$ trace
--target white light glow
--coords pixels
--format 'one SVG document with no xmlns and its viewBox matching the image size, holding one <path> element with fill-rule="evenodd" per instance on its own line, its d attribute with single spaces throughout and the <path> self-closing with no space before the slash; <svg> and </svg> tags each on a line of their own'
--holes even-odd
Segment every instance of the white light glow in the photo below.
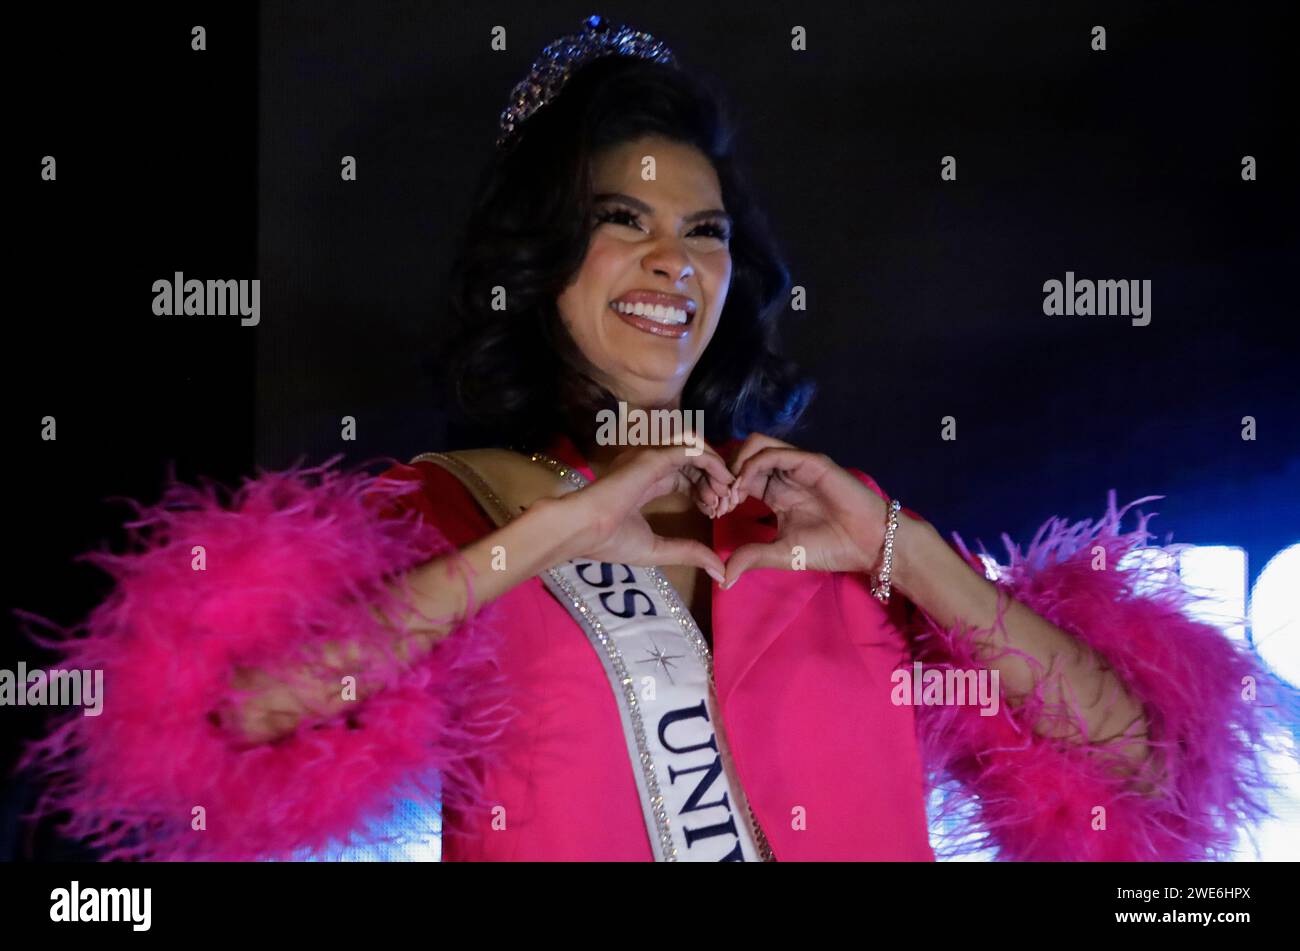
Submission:
<svg viewBox="0 0 1300 951">
<path fill-rule="evenodd" d="M 1292 684 L 1300 685 L 1300 544 L 1293 544 L 1277 554 L 1266 565 L 1253 588 L 1250 606 L 1250 618 L 1254 644 L 1261 655 L 1282 677 Z"/>
<path fill-rule="evenodd" d="M 1188 612 L 1193 616 L 1223 629 L 1234 639 L 1244 643 L 1246 639 L 1247 556 L 1243 548 L 1227 546 L 1195 546 L 1183 550 L 1179 559 L 1179 575 L 1186 585 L 1198 594 L 1205 595 L 1205 600 L 1193 604 Z"/>
</svg>

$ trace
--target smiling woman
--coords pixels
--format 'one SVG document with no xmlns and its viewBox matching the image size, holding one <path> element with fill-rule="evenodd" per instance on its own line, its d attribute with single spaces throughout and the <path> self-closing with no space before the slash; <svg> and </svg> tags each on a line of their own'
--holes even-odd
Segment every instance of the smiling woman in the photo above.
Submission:
<svg viewBox="0 0 1300 951">
<path fill-rule="evenodd" d="M 395 801 L 443 802 L 444 857 L 459 860 L 933 860 L 925 799 L 933 784 L 957 782 L 965 830 L 1010 859 L 1194 859 L 1226 854 L 1243 824 L 1263 813 L 1268 676 L 1251 653 L 1185 610 L 1192 597 L 1175 576 L 1125 560 L 1147 541 L 1146 515 L 1128 532 L 1114 500 L 1098 522 L 1052 522 L 990 582 L 981 561 L 885 494 L 869 475 L 783 441 L 806 409 L 812 388 L 776 346 L 788 275 L 740 178 L 717 101 L 655 38 L 596 19 L 545 49 L 503 114 L 501 147 L 481 180 L 454 272 L 452 309 L 462 323 L 451 354 L 459 405 L 490 434 L 491 447 L 422 454 L 377 480 L 324 469 L 260 475 L 222 506 L 213 493 L 177 488 L 138 519 L 140 550 L 104 562 L 120 585 L 67 648 L 72 667 L 101 668 L 120 689 L 99 718 L 69 720 L 37 750 L 58 777 L 47 806 L 70 810 L 73 831 L 119 854 L 160 858 L 269 858 L 383 837 Z M 604 418 L 627 410 L 702 413 L 709 445 L 613 446 L 596 436 Z M 982 683 L 978 705 L 927 686 Z M 926 691 L 917 703 L 898 695 L 899 670 Z M 161 687 L 140 682 L 141 672 L 165 668 L 175 674 Z M 207 551 L 207 573 L 188 570 L 193 548 Z M 195 836 L 193 809 L 211 819 Z"/>
<path fill-rule="evenodd" d="M 601 56 L 573 68 L 557 94 L 518 125 L 511 149 L 494 157 L 482 176 L 452 276 L 452 310 L 458 324 L 447 353 L 453 398 L 490 439 L 520 446 L 545 447 L 559 426 L 586 441 L 596 409 L 617 410 L 620 386 L 632 386 L 621 398 L 648 407 L 687 404 L 704 411 L 709 439 L 717 443 L 750 431 L 787 434 L 811 399 L 814 386 L 780 350 L 778 328 L 790 279 L 764 219 L 751 197 L 733 150 L 733 133 L 718 100 L 694 77 L 668 63 L 629 56 Z M 678 312 L 655 315 L 655 304 Z"/>
<path fill-rule="evenodd" d="M 597 225 L 578 275 L 557 301 L 564 325 L 608 389 L 623 389 L 626 398 L 640 405 L 676 408 L 685 382 L 717 330 L 732 275 L 725 212 L 719 212 L 720 190 L 711 162 L 695 149 L 658 136 L 647 136 L 603 151 L 594 162 Z M 664 346 L 650 346 L 640 336 L 647 333 Z M 618 385 L 628 378 L 631 388 Z"/>
</svg>

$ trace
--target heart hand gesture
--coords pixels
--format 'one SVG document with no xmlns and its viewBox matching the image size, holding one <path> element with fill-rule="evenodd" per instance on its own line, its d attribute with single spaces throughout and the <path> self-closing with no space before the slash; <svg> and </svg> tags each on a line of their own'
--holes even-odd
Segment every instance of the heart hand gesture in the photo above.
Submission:
<svg viewBox="0 0 1300 951">
<path fill-rule="evenodd" d="M 803 451 L 772 437 L 756 433 L 743 442 L 729 468 L 737 477 L 733 492 L 741 498 L 750 496 L 761 499 L 777 517 L 777 536 L 771 543 L 746 543 L 735 550 L 726 563 L 726 588 L 730 588 L 747 569 L 758 567 L 791 569 L 801 548 L 807 569 L 835 572 L 864 572 L 874 569 L 882 547 L 886 522 L 886 502 L 827 455 Z"/>
</svg>

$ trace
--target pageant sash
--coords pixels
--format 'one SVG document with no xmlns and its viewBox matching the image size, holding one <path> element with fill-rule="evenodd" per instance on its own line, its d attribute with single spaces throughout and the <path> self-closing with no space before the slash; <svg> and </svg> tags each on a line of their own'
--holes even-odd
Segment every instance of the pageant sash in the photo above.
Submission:
<svg viewBox="0 0 1300 951">
<path fill-rule="evenodd" d="M 655 568 L 577 559 L 554 566 L 538 576 L 570 613 L 598 655 L 616 699 L 649 838 L 657 861 L 771 861 L 771 850 L 745 799 L 727 746 L 718 707 L 709 648 L 691 614 L 669 581 Z M 513 511 L 497 494 L 482 473 L 459 454 L 424 453 L 412 460 L 438 463 L 458 477 L 500 527 L 514 517 Z M 537 457 L 579 488 L 587 483 L 582 474 L 544 457 Z"/>
</svg>

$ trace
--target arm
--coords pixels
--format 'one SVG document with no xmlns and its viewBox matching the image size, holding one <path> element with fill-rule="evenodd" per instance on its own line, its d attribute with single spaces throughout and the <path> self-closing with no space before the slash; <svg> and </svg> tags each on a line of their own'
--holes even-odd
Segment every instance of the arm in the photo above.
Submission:
<svg viewBox="0 0 1300 951">
<path fill-rule="evenodd" d="M 1008 556 L 993 585 L 958 537 L 954 552 L 924 523 L 908 520 L 912 542 L 897 542 L 905 601 L 891 608 L 911 638 L 916 659 L 931 667 L 997 668 L 1004 679 L 1006 701 L 996 717 L 968 707 L 917 707 L 917 734 L 932 776 L 945 790 L 943 813 L 955 822 L 954 855 L 974 847 L 996 847 L 1001 858 L 1017 860 L 1201 860 L 1229 854 L 1242 828 L 1268 815 L 1266 796 L 1274 788 L 1263 763 L 1283 707 L 1269 694 L 1277 684 L 1254 654 L 1186 611 L 1195 598 L 1172 570 L 1138 564 L 1120 568 L 1126 555 L 1149 544 L 1146 515 L 1130 533 L 1119 530 L 1126 509 L 1116 509 L 1112 495 L 1108 512 L 1095 522 L 1048 521 L 1024 552 L 1007 540 Z M 883 496 L 869 477 L 854 471 L 860 480 Z"/>
<path fill-rule="evenodd" d="M 83 624 L 84 629 L 52 645 L 61 651 L 60 668 L 104 670 L 105 697 L 99 717 L 73 713 L 29 750 L 24 761 L 49 775 L 39 812 L 69 811 L 66 833 L 102 849 L 106 858 L 243 860 L 287 857 L 368 833 L 399 796 L 432 799 L 467 809 L 482 804 L 478 778 L 512 717 L 487 601 L 517 583 L 560 535 L 545 506 L 507 531 L 512 572 L 481 572 L 488 546 L 472 544 L 471 535 L 482 529 L 468 495 L 432 472 L 396 466 L 391 480 L 344 474 L 329 466 L 263 474 L 247 481 L 226 503 L 210 487 L 171 486 L 157 506 L 140 507 L 131 525 L 131 551 L 87 556 L 115 579 L 111 595 Z M 289 685 L 279 699 L 287 704 L 286 719 L 274 724 L 259 719 L 255 692 L 252 701 L 241 688 L 260 681 Z M 218 712 L 254 704 L 247 724 L 276 742 L 249 743 Z M 356 677 L 356 698 L 343 701 L 345 672 Z M 469 570 L 477 600 L 452 570 Z M 469 546 L 462 562 L 455 541 Z"/>
<path fill-rule="evenodd" d="M 1033 693 L 1044 673 L 1057 673 L 1044 684 L 1044 707 L 1050 709 L 1069 703 L 1077 716 L 1070 718 L 1040 717 L 1032 726 L 1037 733 L 1080 744 L 1113 745 L 1116 751 L 1140 765 L 1148 756 L 1147 725 L 1143 706 L 1124 686 L 1102 656 L 1082 640 L 1040 616 L 1015 599 L 1000 596 L 998 587 L 974 570 L 927 522 L 902 516 L 896 541 L 894 586 L 939 626 L 948 629 L 964 626 L 972 630 L 971 650 L 988 668 L 997 670 L 1008 702 L 1017 707 Z"/>
<path fill-rule="evenodd" d="M 1275 787 L 1263 765 L 1294 708 L 1294 690 L 1270 677 L 1256 656 L 1210 624 L 1194 620 L 1187 611 L 1195 597 L 1169 568 L 1123 562 L 1148 544 L 1147 515 L 1125 534 L 1112 495 L 1107 513 L 1095 523 L 1049 520 L 1023 553 L 1008 540 L 1009 559 L 992 586 L 982 578 L 982 565 L 956 540 L 967 570 L 920 518 L 901 519 L 894 555 L 901 596 L 889 602 L 889 619 L 911 638 L 911 664 L 963 674 L 988 670 L 1008 678 L 996 709 L 954 703 L 918 704 L 914 721 L 929 780 L 945 792 L 942 802 L 957 843 L 938 843 L 938 852 L 950 855 L 992 845 L 1002 858 L 1040 860 L 1196 860 L 1228 854 L 1243 827 L 1269 814 L 1266 796 Z M 750 434 L 731 462 L 738 479 L 732 496 L 759 496 L 777 516 L 777 536 L 772 542 L 742 544 L 727 562 L 728 585 L 753 566 L 787 568 L 792 545 L 802 546 L 817 569 L 863 575 L 876 567 L 885 533 L 886 495 L 867 474 L 761 434 Z"/>
<path fill-rule="evenodd" d="M 376 607 L 373 614 L 392 634 L 392 646 L 397 658 L 404 666 L 416 663 L 474 613 L 471 598 L 484 607 L 567 556 L 563 552 L 573 522 L 555 507 L 555 499 L 540 499 L 515 520 L 456 551 L 434 559 L 406 573 L 390 590 L 399 608 L 391 618 Z M 342 677 L 352 675 L 368 666 L 361 641 L 329 642 L 321 645 L 316 663 L 290 673 L 238 666 L 231 684 L 240 696 L 233 709 L 219 713 L 217 718 L 250 744 L 270 742 L 292 733 L 305 718 L 335 716 L 383 687 L 382 682 L 374 677 L 358 679 L 354 695 L 345 700 L 339 686 Z M 516 554 L 503 570 L 493 570 L 494 549 L 498 546 Z"/>
</svg>

